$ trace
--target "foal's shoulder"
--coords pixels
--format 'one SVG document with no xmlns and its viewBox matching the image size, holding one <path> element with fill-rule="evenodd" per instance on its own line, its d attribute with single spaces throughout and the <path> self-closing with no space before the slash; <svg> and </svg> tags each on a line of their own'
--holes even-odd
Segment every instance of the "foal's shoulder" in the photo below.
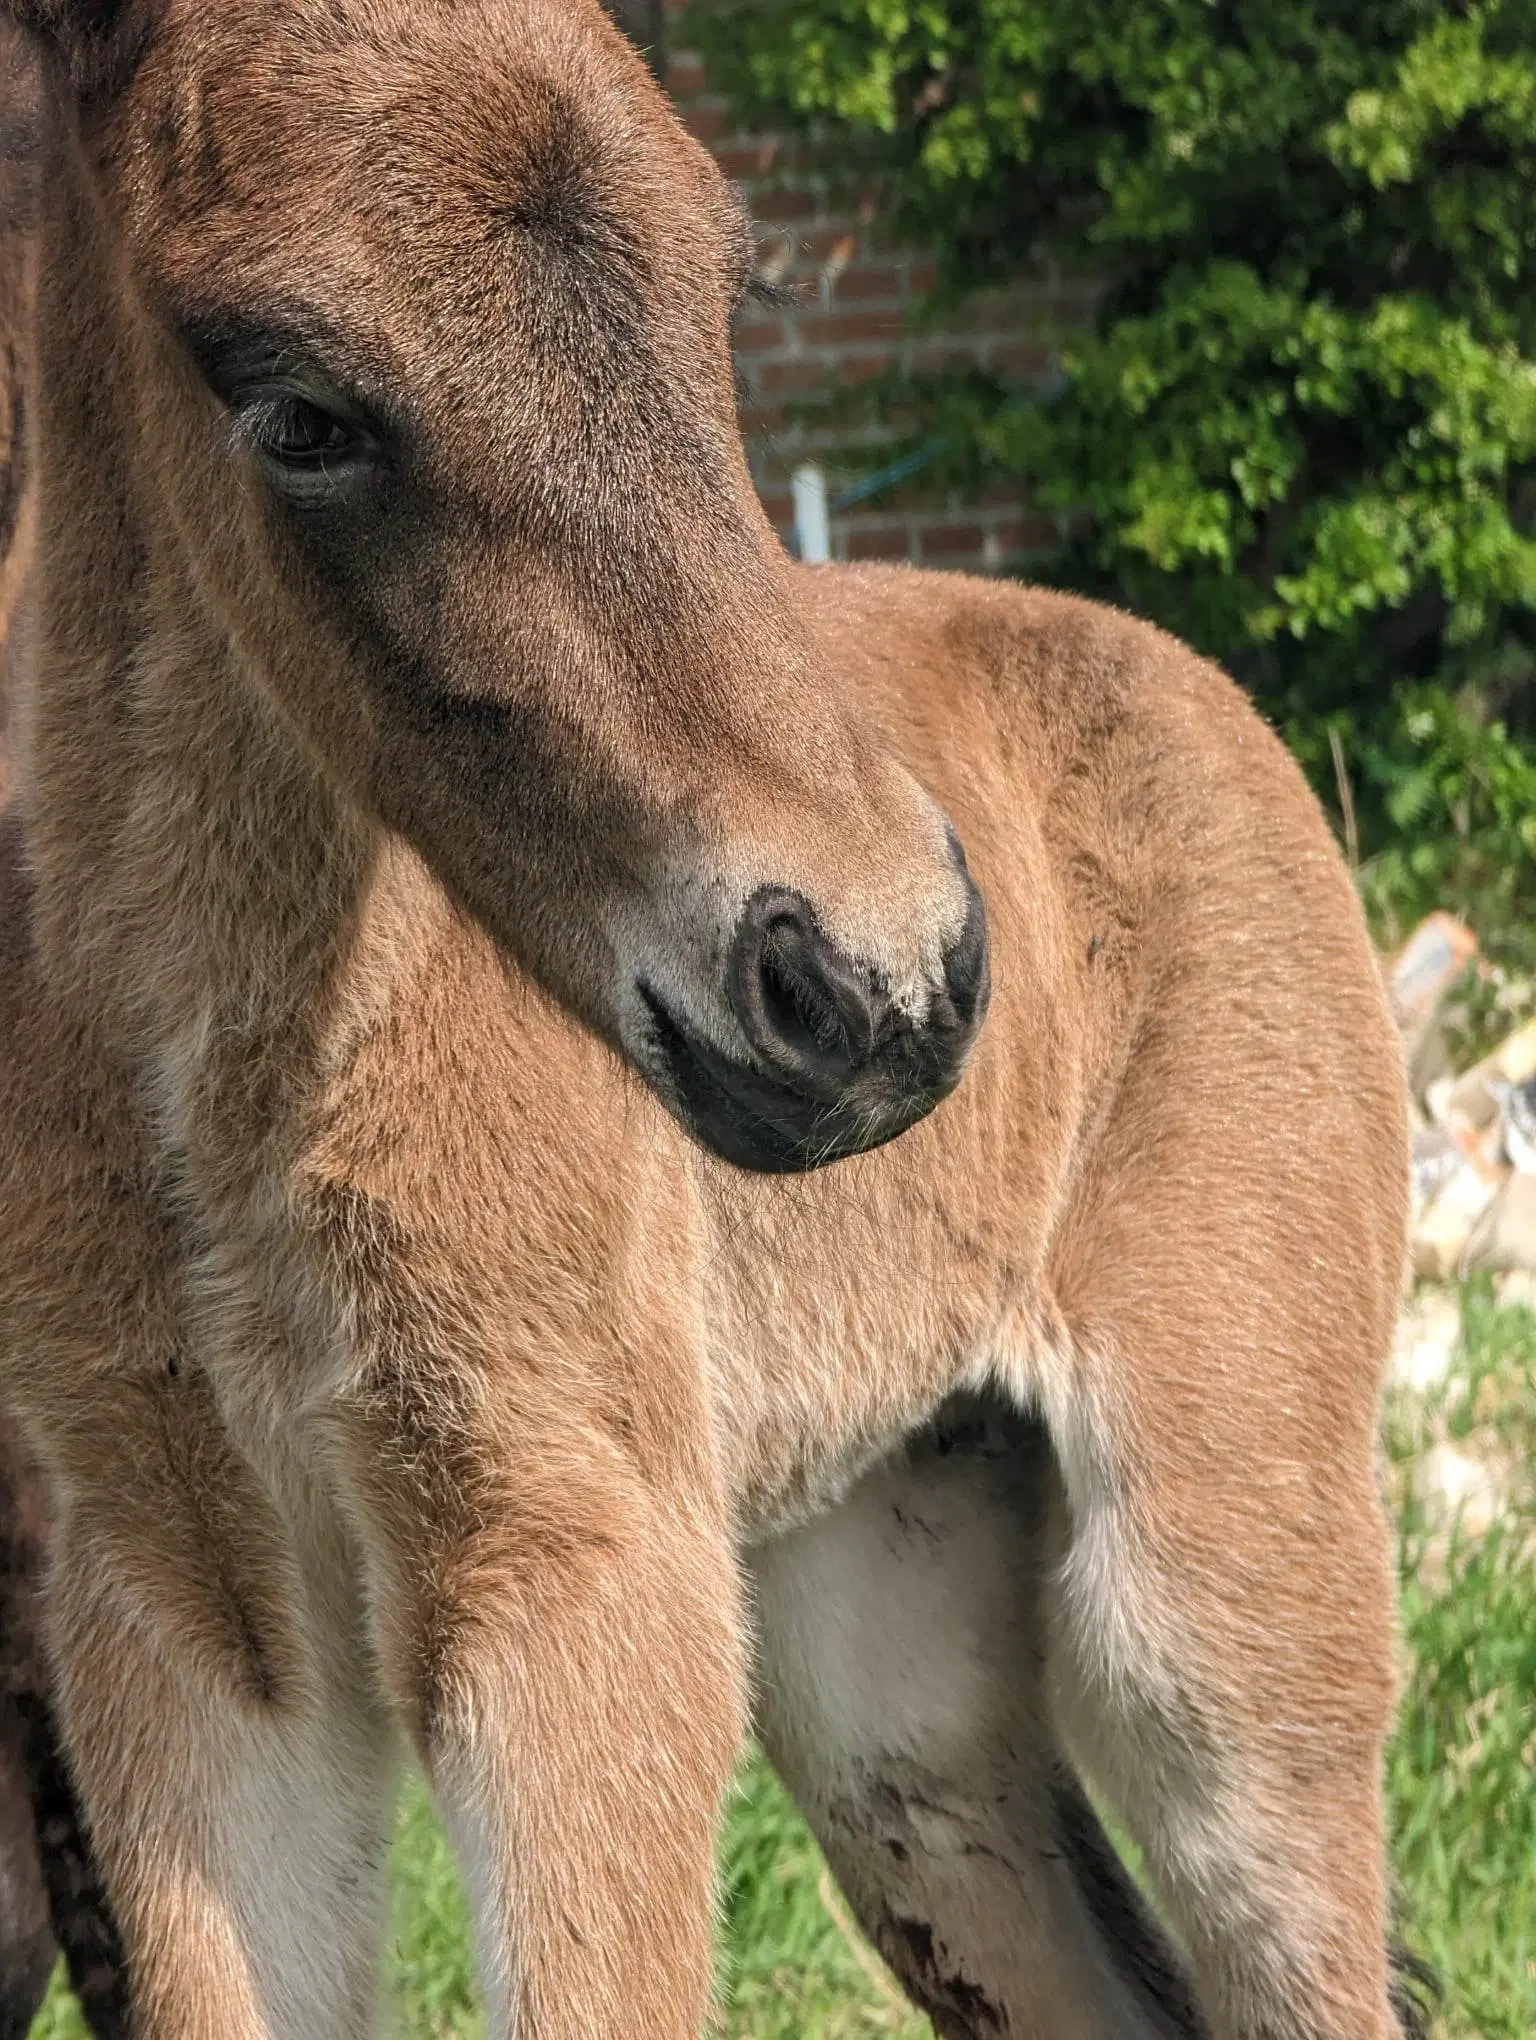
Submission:
<svg viewBox="0 0 1536 2040">
<path fill-rule="evenodd" d="M 850 567 L 805 573 L 829 636 L 861 674 L 872 698 L 907 735 L 914 765 L 930 781 L 958 761 L 989 759 L 1020 801 L 1069 821 L 1100 862 L 1117 845 L 1120 862 L 1153 889 L 1167 891 L 1170 875 L 1215 871 L 1234 898 L 1259 884 L 1274 893 L 1276 873 L 1307 869 L 1307 883 L 1334 896 L 1326 910 L 1335 918 L 1354 915 L 1343 871 L 1321 811 L 1292 756 L 1222 668 L 1158 627 L 1102 603 L 1020 583 L 910 569 Z"/>
<path fill-rule="evenodd" d="M 1159 627 L 1101 602 L 1024 583 L 900 567 L 853 566 L 806 570 L 815 613 L 846 659 L 863 673 L 870 691 L 922 721 L 939 715 L 951 729 L 970 721 L 977 742 L 989 731 L 1015 740 L 1049 769 L 1068 767 L 1079 756 L 1106 758 L 1130 747 L 1147 770 L 1193 790 L 1209 775 L 1264 791 L 1283 805 L 1311 806 L 1293 761 L 1240 688 L 1220 667 Z"/>
<path fill-rule="evenodd" d="M 908 688 L 926 684 L 952 695 L 956 686 L 980 685 L 1044 716 L 1056 711 L 1077 718 L 1143 710 L 1157 704 L 1243 704 L 1238 690 L 1221 670 L 1162 629 L 1101 602 L 1020 582 L 896 566 L 850 566 L 807 572 L 805 579 L 814 610 L 828 631 L 868 664 L 893 671 Z"/>
</svg>

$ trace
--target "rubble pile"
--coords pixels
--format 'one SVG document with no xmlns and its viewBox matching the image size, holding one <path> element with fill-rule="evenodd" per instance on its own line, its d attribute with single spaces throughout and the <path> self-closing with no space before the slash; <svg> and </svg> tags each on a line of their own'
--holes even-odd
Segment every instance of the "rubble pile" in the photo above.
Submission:
<svg viewBox="0 0 1536 2040">
<path fill-rule="evenodd" d="M 1405 1051 L 1413 1114 L 1411 1263 L 1415 1281 L 1402 1306 L 1389 1380 L 1405 1396 L 1395 1421 L 1412 1425 L 1413 1449 L 1398 1467 L 1397 1505 L 1416 1509 L 1420 1524 L 1432 1533 L 1422 1555 L 1421 1577 L 1445 1570 L 1456 1540 L 1479 1540 L 1517 1504 L 1529 1508 L 1531 1475 L 1502 1435 L 1498 1417 L 1502 1397 L 1529 1392 L 1518 1383 L 1471 1375 L 1463 1320 L 1462 1278 L 1492 1270 L 1496 1304 L 1536 1310 L 1536 1018 L 1518 1022 L 1532 1007 L 1531 987 L 1506 984 L 1481 961 L 1472 931 L 1444 913 L 1429 916 L 1387 966 L 1387 981 Z M 1501 1015 L 1510 1031 L 1492 1052 L 1459 1071 L 1453 1048 L 1458 1023 L 1466 1021 L 1468 986 L 1480 1007 Z"/>
<path fill-rule="evenodd" d="M 1458 1076 L 1449 1070 L 1442 1021 L 1448 995 L 1478 957 L 1475 937 L 1450 915 L 1434 914 L 1421 924 L 1388 967 L 1388 986 L 1404 1042 L 1413 1104 L 1412 1261 L 1415 1274 L 1438 1280 L 1459 1279 L 1478 1271 L 1536 1270 L 1536 1019 L 1516 1028 L 1494 1052 Z"/>
</svg>

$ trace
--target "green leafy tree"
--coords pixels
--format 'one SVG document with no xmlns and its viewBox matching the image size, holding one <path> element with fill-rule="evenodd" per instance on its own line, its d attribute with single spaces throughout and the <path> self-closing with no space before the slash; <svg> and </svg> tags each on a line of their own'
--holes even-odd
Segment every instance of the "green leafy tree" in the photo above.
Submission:
<svg viewBox="0 0 1536 2040">
<path fill-rule="evenodd" d="M 1471 912 L 1495 945 L 1536 951 L 1536 572 L 1536 0 L 754 0 L 705 0 L 700 30 L 711 64 L 749 116 L 837 130 L 837 153 L 882 185 L 892 224 L 938 251 L 943 302 L 1059 264 L 1103 280 L 1096 325 L 1065 345 L 1061 386 L 1048 396 L 975 375 L 876 385 L 869 400 L 910 437 L 941 442 L 951 479 L 1013 477 L 1036 504 L 1070 514 L 1074 537 L 1053 576 L 1112 596 L 1168 625 L 1229 665 L 1279 724 L 1330 800 L 1351 784 L 1369 895 L 1389 924 L 1440 902 Z"/>
</svg>

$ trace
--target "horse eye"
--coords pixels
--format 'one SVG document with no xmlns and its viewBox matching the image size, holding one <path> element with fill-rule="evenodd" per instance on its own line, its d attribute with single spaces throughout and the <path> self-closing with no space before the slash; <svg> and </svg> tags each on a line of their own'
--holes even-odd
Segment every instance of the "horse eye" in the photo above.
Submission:
<svg viewBox="0 0 1536 2040">
<path fill-rule="evenodd" d="M 358 437 L 348 424 L 306 399 L 292 395 L 284 397 L 260 421 L 254 437 L 261 452 L 280 466 L 303 472 L 318 472 L 346 461 L 359 447 Z"/>
</svg>

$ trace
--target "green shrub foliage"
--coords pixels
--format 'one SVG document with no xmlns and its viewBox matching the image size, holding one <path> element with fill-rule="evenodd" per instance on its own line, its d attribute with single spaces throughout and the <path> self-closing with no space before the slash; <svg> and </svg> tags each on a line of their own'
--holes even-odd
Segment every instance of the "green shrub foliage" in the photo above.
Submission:
<svg viewBox="0 0 1536 2040">
<path fill-rule="evenodd" d="M 1063 337 L 1063 379 L 1047 395 L 977 376 L 877 385 L 872 399 L 905 434 L 940 441 L 953 480 L 1013 477 L 1034 503 L 1062 513 L 1070 537 L 1052 574 L 1154 616 L 1230 666 L 1282 728 L 1330 802 L 1351 790 L 1368 894 L 1389 925 L 1441 902 L 1471 913 L 1497 947 L 1536 946 L 1536 746 L 1526 734 L 1536 712 L 1536 0 L 864 0 L 707 0 L 694 16 L 713 68 L 750 118 L 835 131 L 832 155 L 881 185 L 896 226 L 937 250 L 946 305 L 976 288 L 1065 269 L 1103 281 L 1094 329 Z"/>
</svg>

